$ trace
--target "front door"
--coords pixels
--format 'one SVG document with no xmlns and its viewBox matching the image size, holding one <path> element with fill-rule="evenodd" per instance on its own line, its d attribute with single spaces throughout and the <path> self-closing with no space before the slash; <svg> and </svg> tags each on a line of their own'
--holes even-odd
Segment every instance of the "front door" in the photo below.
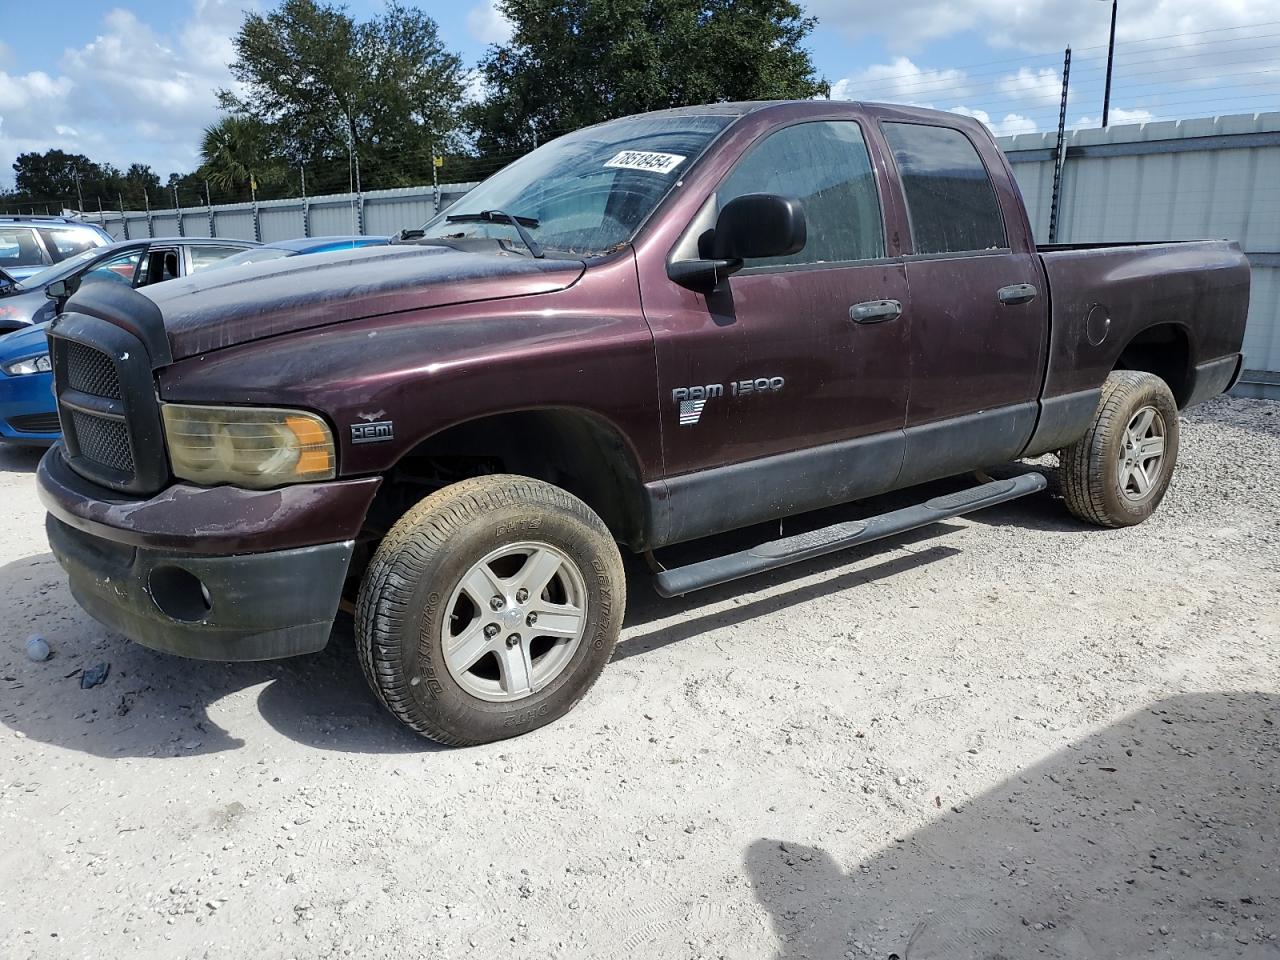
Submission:
<svg viewBox="0 0 1280 960">
<path fill-rule="evenodd" d="M 672 284 L 659 291 L 645 290 L 645 312 L 655 336 L 667 498 L 655 525 L 658 541 L 682 540 L 875 493 L 893 486 L 902 460 L 909 363 L 907 323 L 882 306 L 888 300 L 907 310 L 907 279 L 903 262 L 886 256 L 884 220 L 872 160 L 859 122 L 846 119 L 805 121 L 778 129 L 752 144 L 716 188 L 690 227 L 690 235 L 701 234 L 726 202 L 745 194 L 768 193 L 799 198 L 806 216 L 807 242 L 798 254 L 748 262 L 715 292 L 703 297 Z"/>
</svg>

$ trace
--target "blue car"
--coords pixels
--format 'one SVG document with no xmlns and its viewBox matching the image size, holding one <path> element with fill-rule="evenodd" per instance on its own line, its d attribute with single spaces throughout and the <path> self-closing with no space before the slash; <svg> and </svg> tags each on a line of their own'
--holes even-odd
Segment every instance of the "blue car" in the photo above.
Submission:
<svg viewBox="0 0 1280 960">
<path fill-rule="evenodd" d="M 41 270 L 92 248 L 112 243 L 114 239 L 99 226 L 62 217 L 0 215 L 0 270 L 16 281 L 20 281 Z"/>
<path fill-rule="evenodd" d="M 60 437 L 60 426 L 55 404 L 46 333 L 48 322 L 20 330 L 0 339 L 0 441 L 31 445 L 48 445 Z"/>
<path fill-rule="evenodd" d="M 48 321 L 0 337 L 0 442 L 33 445 L 47 445 L 60 438 L 60 428 L 54 398 L 46 335 Z M 313 238 L 254 246 L 209 264 L 205 269 L 221 269 L 297 255 L 355 248 L 388 243 L 389 237 L 354 236 Z M 6 302 L 0 298 L 0 308 Z"/>
<path fill-rule="evenodd" d="M 215 269 L 226 269 L 247 264 L 258 263 L 287 257 L 386 244 L 390 238 L 385 236 L 330 236 L 270 242 L 227 258 L 216 265 Z"/>
</svg>

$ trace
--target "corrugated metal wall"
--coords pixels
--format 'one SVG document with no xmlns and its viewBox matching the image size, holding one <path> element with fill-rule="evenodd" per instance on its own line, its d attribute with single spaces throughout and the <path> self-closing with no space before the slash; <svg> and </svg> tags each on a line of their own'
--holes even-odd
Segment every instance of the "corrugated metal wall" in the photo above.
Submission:
<svg viewBox="0 0 1280 960">
<path fill-rule="evenodd" d="M 403 228 L 418 228 L 435 214 L 432 186 L 368 192 L 362 196 L 363 230 L 358 229 L 360 202 L 356 194 L 330 195 L 304 200 L 300 198 L 263 201 L 257 204 L 258 227 L 262 243 L 296 238 L 358 234 L 391 235 Z M 138 211 L 87 213 L 83 219 L 100 224 L 117 239 L 166 236 L 220 237 L 255 240 L 254 205 L 247 203 L 184 208 L 180 224 L 175 210 Z M 440 207 L 445 208 L 469 191 L 475 183 L 441 184 Z"/>
<path fill-rule="evenodd" d="M 1242 385 L 1243 392 L 1280 397 L 1280 112 L 1072 131 L 1067 136 L 1057 241 L 1090 242 L 1223 238 L 1240 241 L 1253 266 L 1252 296 L 1245 342 L 1247 378 L 1255 383 Z M 1039 241 L 1048 242 L 1056 133 L 1004 137 L 1000 143 L 1012 163 Z"/>
</svg>

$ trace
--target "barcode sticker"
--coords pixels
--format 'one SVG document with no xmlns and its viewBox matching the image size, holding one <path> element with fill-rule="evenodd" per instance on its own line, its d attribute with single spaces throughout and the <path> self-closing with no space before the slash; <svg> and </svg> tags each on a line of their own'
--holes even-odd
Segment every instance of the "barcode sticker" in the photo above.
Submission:
<svg viewBox="0 0 1280 960">
<path fill-rule="evenodd" d="M 669 174 L 685 160 L 684 156 L 658 152 L 625 150 L 619 152 L 603 165 L 608 168 L 635 169 L 664 174 Z"/>
</svg>

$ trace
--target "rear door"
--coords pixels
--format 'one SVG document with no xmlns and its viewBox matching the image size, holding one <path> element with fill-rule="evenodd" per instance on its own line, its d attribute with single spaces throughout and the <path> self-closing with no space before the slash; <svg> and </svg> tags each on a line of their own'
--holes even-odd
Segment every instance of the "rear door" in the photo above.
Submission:
<svg viewBox="0 0 1280 960">
<path fill-rule="evenodd" d="M 851 499 L 891 487 L 902 459 L 908 379 L 906 323 L 883 314 L 870 323 L 853 322 L 852 307 L 891 300 L 906 310 L 907 284 L 903 263 L 886 255 L 885 222 L 873 158 L 861 122 L 843 119 L 806 120 L 771 130 L 752 144 L 716 186 L 676 249 L 700 238 L 727 202 L 745 194 L 768 193 L 799 198 L 806 216 L 807 242 L 799 254 L 752 261 L 707 297 L 693 295 L 666 278 L 642 290 L 656 344 L 664 452 L 672 524 L 669 539 L 684 539 Z"/>
<path fill-rule="evenodd" d="M 926 480 L 1014 458 L 1028 442 L 1036 421 L 1047 328 L 1047 292 L 1022 222 L 1006 216 L 991 176 L 1005 177 L 1004 169 L 988 170 L 973 139 L 961 128 L 924 123 L 886 120 L 880 125 L 896 166 L 909 222 L 912 247 L 905 264 L 912 305 L 910 331 L 913 362 L 906 419 L 907 453 L 901 484 Z"/>
</svg>

